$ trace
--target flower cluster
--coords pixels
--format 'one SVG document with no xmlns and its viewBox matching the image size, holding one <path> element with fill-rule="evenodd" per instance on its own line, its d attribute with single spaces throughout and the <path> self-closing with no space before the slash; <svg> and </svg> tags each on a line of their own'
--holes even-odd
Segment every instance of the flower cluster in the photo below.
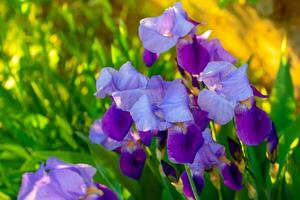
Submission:
<svg viewBox="0 0 300 200">
<path fill-rule="evenodd" d="M 116 200 L 118 199 L 115 193 L 104 185 L 97 183 L 93 182 L 92 177 L 96 174 L 96 169 L 86 164 L 78 164 L 74 165 L 61 161 L 54 157 L 52 157 L 47 160 L 46 164 L 42 164 L 37 172 L 33 173 L 25 173 L 22 178 L 22 184 L 18 196 L 18 200 L 34 200 L 32 199 L 41 200 L 76 200 L 74 199 L 83 200 Z"/>
<path fill-rule="evenodd" d="M 146 150 L 155 137 L 158 150 L 166 149 L 168 160 L 161 160 L 163 170 L 167 177 L 172 177 L 172 181 L 178 182 L 176 176 L 177 172 L 167 163 L 182 164 L 188 166 L 198 192 L 204 187 L 204 172 L 219 174 L 223 177 L 224 184 L 234 190 L 243 188 L 242 173 L 243 168 L 239 164 L 243 158 L 240 146 L 234 140 L 229 139 L 230 152 L 235 160 L 231 161 L 226 157 L 225 148 L 214 140 L 209 125 L 216 123 L 220 125 L 226 124 L 234 119 L 237 138 L 246 145 L 257 145 L 264 141 L 267 141 L 267 151 L 269 159 L 274 162 L 276 158 L 276 150 L 278 139 L 275 127 L 266 112 L 256 106 L 256 97 L 265 98 L 254 86 L 249 83 L 247 72 L 247 64 L 236 66 L 237 59 L 223 48 L 218 39 L 209 39 L 210 31 L 197 35 L 196 27 L 202 24 L 192 20 L 183 9 L 181 3 L 177 3 L 171 7 L 165 10 L 161 16 L 142 19 L 139 28 L 139 36 L 144 47 L 143 58 L 146 65 L 150 67 L 159 59 L 159 55 L 176 46 L 177 54 L 176 59 L 182 78 L 171 81 L 166 81 L 159 75 L 147 77 L 137 71 L 129 61 L 122 65 L 119 70 L 108 67 L 102 69 L 96 83 L 97 90 L 95 95 L 100 98 L 110 97 L 113 103 L 101 119 L 95 121 L 90 130 L 90 139 L 93 143 L 101 145 L 120 154 L 120 170 L 124 175 L 137 179 L 141 176 L 147 157 Z M 194 197 L 187 171 L 181 171 L 181 180 L 183 192 L 189 199 Z"/>
</svg>

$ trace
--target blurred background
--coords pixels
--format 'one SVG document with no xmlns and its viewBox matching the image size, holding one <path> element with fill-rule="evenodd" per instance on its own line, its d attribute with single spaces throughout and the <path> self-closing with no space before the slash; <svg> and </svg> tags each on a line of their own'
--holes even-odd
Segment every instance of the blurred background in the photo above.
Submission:
<svg viewBox="0 0 300 200">
<path fill-rule="evenodd" d="M 158 62 L 150 69 L 146 68 L 141 59 L 142 50 L 138 35 L 139 20 L 145 17 L 159 15 L 167 7 L 173 4 L 174 0 L 151 0 L 147 1 L 129 0 L 14 0 L 0 0 L 0 200 L 16 199 L 21 176 L 25 171 L 36 170 L 40 162 L 53 155 L 70 162 L 83 162 L 97 165 L 98 170 L 103 170 L 98 179 L 104 179 L 104 173 L 111 173 L 112 177 L 119 175 L 104 168 L 105 164 L 113 161 L 93 160 L 92 147 L 86 142 L 89 127 L 93 120 L 100 117 L 109 105 L 109 100 L 99 100 L 94 97 L 96 77 L 101 68 L 107 66 L 119 67 L 128 59 L 142 72 L 149 75 L 161 74 L 168 80 L 179 76 L 175 66 L 174 50 L 161 56 Z M 295 114 L 299 112 L 300 94 L 300 2 L 295 0 L 182 0 L 183 5 L 192 19 L 208 23 L 198 29 L 199 34 L 211 28 L 213 37 L 219 38 L 225 48 L 242 62 L 250 62 L 249 76 L 252 82 L 264 93 L 270 94 L 280 66 L 283 62 L 290 70 L 280 72 L 288 73 L 283 83 L 277 87 L 292 93 L 283 93 L 281 101 L 273 101 L 273 105 L 287 102 L 286 107 L 290 114 L 279 126 L 279 130 L 295 118 Z M 262 103 L 266 112 L 271 112 L 272 100 Z M 104 157 L 112 158 L 115 156 L 101 151 Z M 272 119 L 281 121 L 279 114 Z M 273 112 L 286 112 L 285 109 Z M 123 177 L 122 181 L 130 181 Z"/>
</svg>

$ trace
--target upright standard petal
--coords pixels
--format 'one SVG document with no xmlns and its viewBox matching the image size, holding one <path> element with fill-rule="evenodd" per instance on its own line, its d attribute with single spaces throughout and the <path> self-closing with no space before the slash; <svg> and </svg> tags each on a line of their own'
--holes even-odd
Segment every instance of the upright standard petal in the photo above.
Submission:
<svg viewBox="0 0 300 200">
<path fill-rule="evenodd" d="M 146 158 L 146 154 L 144 150 L 139 148 L 132 152 L 123 151 L 120 156 L 120 166 L 121 172 L 125 175 L 130 177 L 134 179 L 139 179 L 142 173 L 144 166 Z"/>
<path fill-rule="evenodd" d="M 126 63 L 122 65 L 119 71 L 116 71 L 115 69 L 108 67 L 102 69 L 97 79 L 96 83 L 97 91 L 95 95 L 101 98 L 103 98 L 108 95 L 112 95 L 114 92 L 127 90 L 132 89 L 144 88 L 147 84 L 148 80 L 145 76 L 136 71 L 136 69 L 132 66 L 130 62 L 126 62 Z"/>
<path fill-rule="evenodd" d="M 212 39 L 208 41 L 206 40 L 200 40 L 202 44 L 207 50 L 210 56 L 210 61 L 226 61 L 231 63 L 235 63 L 237 60 L 237 59 L 224 49 L 219 40 L 217 39 Z"/>
<path fill-rule="evenodd" d="M 167 145 L 167 149 L 169 160 L 175 163 L 192 163 L 194 160 L 196 154 L 199 149 L 202 145 L 203 144 L 203 140 L 201 131 L 196 125 L 192 124 L 187 126 L 186 130 L 182 130 L 186 128 L 184 128 L 178 127 L 178 126 L 170 128 L 168 134 Z"/>
<path fill-rule="evenodd" d="M 218 90 L 222 89 L 222 86 L 220 82 L 222 81 L 229 75 L 237 69 L 235 66 L 228 62 L 222 61 L 212 61 L 214 62 L 209 62 L 202 73 L 200 73 L 200 75 L 198 79 L 199 81 L 203 81 L 206 86 L 211 90 Z"/>
<path fill-rule="evenodd" d="M 239 104 L 235 110 L 236 131 L 239 138 L 242 141 L 247 145 L 257 145 L 261 143 L 270 133 L 272 129 L 272 123 L 268 115 L 262 110 L 257 107 L 254 101 L 252 101 L 250 109 L 247 105 L 241 104 Z"/>
<path fill-rule="evenodd" d="M 212 119 L 219 124 L 225 124 L 229 122 L 233 117 L 234 116 L 234 112 L 235 104 L 227 100 L 222 96 L 217 94 L 216 92 L 205 89 L 199 93 L 198 100 L 198 104 L 200 108 L 204 111 L 208 112 L 208 113 L 207 117 L 211 119 Z"/>
<path fill-rule="evenodd" d="M 188 97 L 187 92 L 184 86 L 180 81 L 181 80 L 176 80 L 167 84 L 167 88 L 166 88 L 164 97 L 162 101 L 158 106 L 161 110 L 163 114 L 164 118 L 167 122 L 175 123 L 180 122 L 185 122 L 192 121 L 193 117 L 189 107 L 189 101 Z"/>
<path fill-rule="evenodd" d="M 102 128 L 105 133 L 107 133 L 108 137 L 109 137 L 117 141 L 122 141 L 123 139 L 127 134 L 132 124 L 132 119 L 129 112 L 124 111 L 117 108 L 115 104 L 113 104 L 106 112 L 103 117 L 102 120 Z"/>
<path fill-rule="evenodd" d="M 246 64 L 245 64 L 234 71 L 227 76 L 222 80 L 221 79 L 220 83 L 222 87 L 218 90 L 217 91 L 225 96 L 226 98 L 231 100 L 237 102 L 245 100 L 253 96 L 253 91 L 250 85 L 247 74 L 247 69 L 248 65 Z"/>
</svg>

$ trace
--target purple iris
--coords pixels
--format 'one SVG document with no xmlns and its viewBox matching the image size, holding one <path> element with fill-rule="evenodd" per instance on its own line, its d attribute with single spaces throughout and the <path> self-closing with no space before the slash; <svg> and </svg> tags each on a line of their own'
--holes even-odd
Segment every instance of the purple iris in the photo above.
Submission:
<svg viewBox="0 0 300 200">
<path fill-rule="evenodd" d="M 157 59 L 158 59 L 159 55 L 158 53 L 153 53 L 150 51 L 145 49 L 143 52 L 143 60 L 147 67 L 149 67 L 153 65 Z"/>
<path fill-rule="evenodd" d="M 196 35 L 192 36 L 192 39 L 182 39 L 178 42 L 177 47 L 177 61 L 179 66 L 186 71 L 191 74 L 197 75 L 202 72 L 208 63 L 212 61 L 226 61 L 231 63 L 235 63 L 236 59 L 224 49 L 218 39 L 207 40 L 205 35 Z"/>
<path fill-rule="evenodd" d="M 102 97 L 106 95 L 111 95 L 118 109 L 129 112 L 134 122 L 138 131 L 161 130 L 165 130 L 175 123 L 192 121 L 193 117 L 190 111 L 189 104 L 189 98 L 185 88 L 179 79 L 172 81 L 165 81 L 159 76 L 154 76 L 149 79 L 140 74 L 132 67 L 130 63 L 125 63 L 119 71 L 115 71 L 110 68 L 104 68 L 100 73 L 97 83 L 97 91 L 96 95 Z"/>
<path fill-rule="evenodd" d="M 166 51 L 175 46 L 178 40 L 192 32 L 198 23 L 196 23 L 188 18 L 187 13 L 183 9 L 181 3 L 176 3 L 171 7 L 167 8 L 163 13 L 163 14 L 157 17 L 151 17 L 140 20 L 139 32 L 139 36 L 145 49 L 153 53 L 161 53 Z"/>
<path fill-rule="evenodd" d="M 216 143 L 212 138 L 211 134 L 210 129 L 207 128 L 202 134 L 204 139 L 204 143 L 198 151 L 192 164 L 189 164 L 191 170 L 192 176 L 196 184 L 195 185 L 199 187 L 198 190 L 200 192 L 204 185 L 203 176 L 205 171 L 209 171 L 213 169 L 213 168 L 217 168 L 221 173 L 223 177 L 224 184 L 232 189 L 236 190 L 240 190 L 242 187 L 242 174 L 235 165 L 227 161 L 225 152 L 225 148 L 221 145 Z M 183 173 L 182 178 L 184 188 L 184 192 L 189 198 L 193 195 L 191 192 L 191 185 L 186 181 L 189 181 Z"/>
<path fill-rule="evenodd" d="M 118 150 L 120 154 L 120 159 L 119 164 L 121 172 L 125 175 L 135 179 L 139 179 L 142 173 L 146 159 L 146 154 L 143 147 L 141 143 L 141 138 L 138 134 L 134 133 L 126 128 L 127 131 L 125 136 L 123 132 L 115 132 L 120 135 L 113 135 L 110 133 L 104 131 L 103 120 L 104 116 L 103 118 L 94 122 L 90 129 L 90 134 L 89 136 L 91 141 L 96 144 L 101 144 L 105 148 L 109 150 Z M 113 117 L 108 119 L 108 124 L 111 124 L 111 127 L 112 130 L 117 129 L 112 127 L 112 126 L 116 125 L 118 128 L 118 124 L 113 124 L 116 122 L 112 122 L 116 119 Z M 123 138 L 119 141 L 115 140 L 112 136 L 118 138 Z M 120 120 L 120 125 L 125 122 Z M 121 117 L 118 119 L 122 119 Z M 124 112 L 126 111 L 121 111 Z"/>
<path fill-rule="evenodd" d="M 198 103 L 200 108 L 208 113 L 208 118 L 212 119 L 219 124 L 225 124 L 231 120 L 235 116 L 237 135 L 246 145 L 256 145 L 263 141 L 271 131 L 271 121 L 267 114 L 255 105 L 253 90 L 249 83 L 247 75 L 247 64 L 237 68 L 229 62 L 219 61 L 217 62 L 210 62 L 206 67 L 202 73 L 200 73 L 199 80 L 204 82 L 208 89 L 205 89 L 200 92 L 198 98 Z"/>
<path fill-rule="evenodd" d="M 190 125 L 183 124 L 182 126 L 175 126 L 173 127 L 168 130 L 167 147 L 168 154 L 169 160 L 175 163 L 193 163 L 196 154 L 203 143 L 202 133 L 200 128 L 194 124 L 190 124 Z"/>
<path fill-rule="evenodd" d="M 86 200 L 90 199 L 109 200 L 116 200 L 118 199 L 115 193 L 111 190 L 105 186 L 97 183 L 94 183 L 92 179 L 96 172 L 96 169 L 91 166 L 84 164 L 75 164 L 75 165 L 64 162 L 52 157 L 47 160 L 46 165 L 42 164 L 37 172 L 31 173 L 25 173 L 22 178 L 22 184 L 18 195 L 18 199 L 21 200 L 37 199 L 50 200 L 81 199 Z"/>
</svg>

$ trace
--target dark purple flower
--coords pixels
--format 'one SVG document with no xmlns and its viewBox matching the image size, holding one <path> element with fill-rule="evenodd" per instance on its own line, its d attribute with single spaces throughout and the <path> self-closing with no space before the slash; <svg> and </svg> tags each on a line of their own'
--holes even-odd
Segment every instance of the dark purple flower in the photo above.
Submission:
<svg viewBox="0 0 300 200">
<path fill-rule="evenodd" d="M 232 162 L 229 164 L 225 164 L 221 169 L 222 177 L 223 175 L 224 184 L 232 189 L 237 190 L 243 189 L 242 188 L 242 180 L 243 178 L 241 173 L 236 165 Z"/>
<path fill-rule="evenodd" d="M 235 112 L 236 131 L 237 135 L 241 141 L 248 145 L 257 145 L 261 143 L 270 133 L 272 129 L 272 123 L 268 115 L 262 110 L 257 107 L 254 100 L 250 99 L 249 101 L 240 104 L 236 107 Z"/>
<path fill-rule="evenodd" d="M 202 72 L 208 63 L 214 61 L 226 61 L 231 63 L 235 63 L 236 59 L 224 49 L 220 43 L 218 39 L 213 39 L 208 41 L 206 37 L 202 35 L 198 36 L 194 35 L 191 40 L 187 39 L 182 39 L 178 42 L 177 47 L 177 57 L 178 65 L 183 69 L 189 73 L 197 75 Z"/>
<path fill-rule="evenodd" d="M 144 150 L 140 148 L 133 150 L 132 152 L 128 151 L 123 151 L 120 156 L 120 166 L 121 172 L 125 175 L 130 177 L 134 179 L 139 179 L 142 173 L 146 159 L 146 154 Z"/>
<path fill-rule="evenodd" d="M 175 3 L 174 6 L 167 8 L 161 16 L 155 17 L 151 17 L 140 20 L 139 32 L 139 36 L 144 48 L 154 53 L 161 53 L 166 51 L 175 46 L 178 40 L 183 37 L 191 33 L 198 24 L 190 20 L 189 19 L 186 13 L 183 9 L 181 3 Z"/>
<path fill-rule="evenodd" d="M 251 87 L 253 91 L 253 95 L 260 98 L 268 98 L 268 95 L 265 95 L 260 92 L 257 88 L 252 85 L 251 86 Z"/>
<path fill-rule="evenodd" d="M 180 177 L 181 178 L 183 185 L 183 192 L 186 197 L 195 199 L 190 182 L 189 181 L 188 176 L 186 172 L 185 170 Z M 202 175 L 193 175 L 193 180 L 197 191 L 199 195 L 204 187 L 204 181 Z"/>
<path fill-rule="evenodd" d="M 167 142 L 168 132 L 167 130 L 163 131 L 158 131 L 156 135 L 156 136 L 158 139 L 157 146 L 159 150 L 165 149 L 163 148 L 165 147 Z"/>
<path fill-rule="evenodd" d="M 207 114 L 208 114 L 207 112 L 195 107 L 195 108 L 192 109 L 192 113 L 194 118 L 194 123 L 199 127 L 201 131 L 204 131 L 208 126 L 210 121 L 211 120 L 207 118 Z"/>
<path fill-rule="evenodd" d="M 123 139 L 127 134 L 131 127 L 132 123 L 132 119 L 129 112 L 124 111 L 117 108 L 115 104 L 113 104 L 106 112 L 103 117 L 102 120 L 102 128 L 105 133 L 107 133 L 108 137 L 109 137 L 117 141 L 122 141 Z"/>
<path fill-rule="evenodd" d="M 193 176 L 198 176 L 202 177 L 205 171 L 210 171 L 214 168 L 216 168 L 223 174 L 224 184 L 231 188 L 235 190 L 240 189 L 241 185 L 241 174 L 234 164 L 228 165 L 228 160 L 227 160 L 224 147 L 214 141 L 211 135 L 210 129 L 207 128 L 202 134 L 204 139 L 204 143 L 198 151 L 192 164 L 189 165 Z"/>
<path fill-rule="evenodd" d="M 158 59 L 159 55 L 158 53 L 154 53 L 150 51 L 145 49 L 143 52 L 143 60 L 146 65 L 147 66 L 149 67 L 153 65 L 157 59 Z"/>
<path fill-rule="evenodd" d="M 228 143 L 229 149 L 231 154 L 234 159 L 235 160 L 239 162 L 243 159 L 242 149 L 241 148 L 240 144 L 236 142 L 232 139 L 230 137 L 226 138 L 228 139 Z"/>
<path fill-rule="evenodd" d="M 270 133 L 267 137 L 267 156 L 269 160 L 273 163 L 276 161 L 277 157 L 277 150 L 278 142 L 279 142 L 277 133 L 276 128 L 274 123 L 272 121 L 272 129 Z"/>
<path fill-rule="evenodd" d="M 118 199 L 114 192 L 106 187 L 99 184 L 93 182 L 92 178 L 96 172 L 96 169 L 88 165 L 84 164 L 78 164 L 74 165 L 67 163 L 61 161 L 53 157 L 50 157 L 47 162 L 46 165 L 42 164 L 40 168 L 37 172 L 33 173 L 25 173 L 22 178 L 22 184 L 18 195 L 18 199 L 21 200 L 37 199 L 50 200 L 54 199 L 58 200 L 71 199 L 88 199 L 92 197 L 103 200 L 106 199 L 116 200 Z"/>
<path fill-rule="evenodd" d="M 177 182 L 178 180 L 177 174 L 175 169 L 169 164 L 163 160 L 161 160 L 161 162 L 162 168 L 164 173 L 171 182 Z"/>
<path fill-rule="evenodd" d="M 203 139 L 202 136 L 201 131 L 198 126 L 197 126 L 193 124 L 189 125 L 183 125 L 183 127 L 175 126 L 169 129 L 168 134 L 167 144 L 167 148 L 169 160 L 175 163 L 191 163 L 194 161 L 195 155 L 203 143 Z"/>
<path fill-rule="evenodd" d="M 141 141 L 144 145 L 149 146 L 151 145 L 152 137 L 153 137 L 153 133 L 152 131 L 148 131 L 142 132 L 144 131 L 139 131 L 139 133 Z"/>
</svg>

